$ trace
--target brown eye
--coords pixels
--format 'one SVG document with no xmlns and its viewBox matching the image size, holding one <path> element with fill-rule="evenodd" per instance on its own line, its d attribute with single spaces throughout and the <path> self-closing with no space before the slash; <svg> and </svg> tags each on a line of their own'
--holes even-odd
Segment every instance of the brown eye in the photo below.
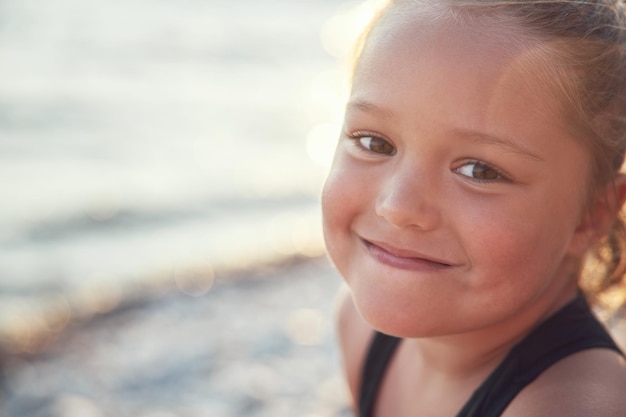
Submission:
<svg viewBox="0 0 626 417">
<path fill-rule="evenodd" d="M 396 149 L 387 141 L 381 138 L 374 137 L 370 136 L 359 137 L 359 143 L 366 149 L 372 152 L 391 156 L 396 154 Z"/>
<path fill-rule="evenodd" d="M 502 177 L 497 170 L 487 164 L 475 161 L 476 162 L 466 163 L 456 171 L 463 175 L 477 180 L 483 180 L 485 181 L 502 179 Z"/>
</svg>

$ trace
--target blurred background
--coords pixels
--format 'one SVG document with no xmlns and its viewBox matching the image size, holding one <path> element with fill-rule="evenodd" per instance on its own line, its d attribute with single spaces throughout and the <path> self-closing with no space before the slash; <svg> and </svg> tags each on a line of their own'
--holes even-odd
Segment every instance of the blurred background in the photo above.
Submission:
<svg viewBox="0 0 626 417">
<path fill-rule="evenodd" d="M 151 321 L 160 316 L 173 327 L 196 321 L 205 339 L 232 323 L 228 320 L 201 321 L 203 312 L 225 300 L 219 314 L 237 316 L 244 305 L 266 290 L 266 303 L 247 312 L 252 319 L 267 308 L 266 328 L 256 326 L 260 337 L 240 344 L 257 345 L 279 325 L 279 339 L 300 346 L 320 346 L 317 358 L 333 357 L 332 332 L 328 325 L 331 296 L 339 281 L 323 259 L 318 196 L 340 128 L 350 47 L 371 10 L 370 3 L 329 0 L 241 0 L 107 0 L 0 0 L 0 351 L 2 355 L 5 416 L 58 416 L 147 415 L 154 416 L 283 415 L 263 403 L 273 391 L 232 397 L 233 404 L 180 409 L 180 398 L 149 412 L 139 404 L 154 402 L 160 391 L 144 387 L 145 399 L 127 403 L 112 395 L 104 404 L 95 399 L 111 391 L 112 377 L 102 383 L 104 369 L 128 369 L 142 350 L 119 335 L 125 331 L 154 339 L 163 323 Z M 83 369 L 75 358 L 92 358 L 112 334 L 120 339 L 116 360 L 99 358 L 99 369 Z M 323 392 L 342 392 L 333 379 L 336 363 L 328 363 L 328 375 L 311 377 L 292 397 L 300 400 L 308 388 L 326 378 Z M 274 373 L 259 358 L 256 377 L 265 389 L 284 375 Z M 161 334 L 163 356 L 177 356 L 182 348 L 170 346 L 180 336 Z M 195 383 L 216 379 L 215 369 L 201 368 Z M 341 414 L 341 395 L 323 414 Z M 193 344 L 198 352 L 216 349 L 214 345 Z M 146 366 L 162 363 L 162 357 L 153 353 Z M 249 350 L 230 358 L 240 364 Z M 57 376 L 70 370 L 77 373 L 68 380 Z M 198 398 L 216 393 L 205 386 Z M 315 328 L 322 336 L 306 341 Z M 177 381 L 170 375 L 160 375 L 161 381 Z M 242 324 L 241 337 L 252 332 Z M 323 415 L 311 407 L 307 415 Z M 277 325 L 270 316 L 283 317 Z M 297 416 L 293 408 L 284 415 Z"/>
</svg>

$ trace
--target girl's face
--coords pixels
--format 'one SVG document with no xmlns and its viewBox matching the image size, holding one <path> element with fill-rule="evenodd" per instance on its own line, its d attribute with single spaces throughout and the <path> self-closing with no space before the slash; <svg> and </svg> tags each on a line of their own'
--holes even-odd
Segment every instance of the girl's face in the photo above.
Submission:
<svg viewBox="0 0 626 417">
<path fill-rule="evenodd" d="M 587 218 L 583 211 L 590 161 L 587 150 L 568 133 L 566 123 L 560 118 L 558 101 L 545 91 L 546 82 L 538 75 L 541 62 L 531 47 L 510 43 L 506 36 L 491 36 L 487 30 L 460 25 L 450 26 L 388 16 L 380 22 L 365 46 L 355 76 L 334 163 L 323 192 L 324 231 L 329 254 L 351 289 L 358 310 L 375 328 L 395 335 L 409 337 L 457 333 L 511 323 L 523 317 L 539 317 L 574 296 L 576 263 L 586 248 L 588 239 Z"/>
</svg>

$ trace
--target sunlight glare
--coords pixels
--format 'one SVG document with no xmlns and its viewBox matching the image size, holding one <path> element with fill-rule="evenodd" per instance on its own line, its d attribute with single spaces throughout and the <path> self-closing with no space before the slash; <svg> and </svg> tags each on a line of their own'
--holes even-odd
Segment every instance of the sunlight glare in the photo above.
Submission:
<svg viewBox="0 0 626 417">
<path fill-rule="evenodd" d="M 351 4 L 338 12 L 329 19 L 323 26 L 320 33 L 320 38 L 325 51 L 332 56 L 339 58 L 345 58 L 350 54 L 356 41 L 374 14 L 378 7 L 380 2 L 375 0 L 369 0 L 355 4 Z"/>
<path fill-rule="evenodd" d="M 322 123 L 313 127 L 307 135 L 306 140 L 307 152 L 311 160 L 320 165 L 326 167 L 330 166 L 332 162 L 335 146 L 342 127 L 337 123 Z"/>
<path fill-rule="evenodd" d="M 343 113 L 345 103 L 349 93 L 348 77 L 345 77 L 343 73 L 337 70 L 320 72 L 310 80 L 308 88 L 307 101 L 309 104 L 311 114 L 315 114 L 316 117 L 331 118 L 337 117 L 337 115 Z"/>
<path fill-rule="evenodd" d="M 323 247 L 319 244 L 323 239 L 321 227 L 318 226 L 321 224 L 321 218 L 312 221 L 309 217 L 302 216 L 294 225 L 292 231 L 292 243 L 295 249 L 298 253 L 308 257 L 312 257 L 321 256 L 324 252 Z"/>
</svg>

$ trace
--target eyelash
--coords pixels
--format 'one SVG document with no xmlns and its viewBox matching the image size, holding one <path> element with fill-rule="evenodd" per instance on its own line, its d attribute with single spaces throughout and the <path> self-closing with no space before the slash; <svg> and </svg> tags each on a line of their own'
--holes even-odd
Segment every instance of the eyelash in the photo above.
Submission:
<svg viewBox="0 0 626 417">
<path fill-rule="evenodd" d="M 463 161 L 464 162 L 452 171 L 460 175 L 461 175 L 468 180 L 477 183 L 510 182 L 511 182 L 509 175 L 502 170 L 484 161 L 476 159 L 470 159 Z M 390 141 L 385 138 L 381 135 L 366 131 L 356 131 L 349 134 L 348 137 L 352 140 L 359 151 L 369 154 L 388 156 L 396 155 L 397 151 Z M 491 170 L 497 175 L 496 178 L 476 178 L 461 172 L 462 168 L 469 165 L 475 165 L 480 166 L 485 170 Z M 364 138 L 379 139 L 392 147 L 392 153 L 377 152 L 365 146 L 361 142 Z"/>
<path fill-rule="evenodd" d="M 372 154 L 386 156 L 392 156 L 398 153 L 396 149 L 390 141 L 380 134 L 376 134 L 372 132 L 364 131 L 356 131 L 349 134 L 348 136 L 354 143 L 357 149 L 368 154 Z M 382 145 L 387 145 L 391 147 L 391 153 L 377 152 L 363 145 L 361 141 L 366 138 L 369 138 L 379 140 L 385 143 Z"/>
<path fill-rule="evenodd" d="M 486 162 L 479 160 L 472 159 L 464 161 L 461 165 L 454 169 L 453 171 L 473 182 L 480 183 L 507 182 L 511 182 L 510 177 L 500 169 Z M 498 176 L 495 178 L 476 178 L 465 174 L 461 172 L 462 168 L 469 165 L 475 165 L 483 167 L 486 170 L 490 170 L 494 172 Z"/>
</svg>

